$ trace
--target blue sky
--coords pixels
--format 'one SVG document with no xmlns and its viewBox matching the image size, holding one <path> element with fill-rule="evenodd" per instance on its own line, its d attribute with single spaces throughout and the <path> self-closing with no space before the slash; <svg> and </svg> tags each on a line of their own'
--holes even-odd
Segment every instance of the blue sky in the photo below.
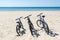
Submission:
<svg viewBox="0 0 60 40">
<path fill-rule="evenodd" d="M 0 7 L 60 7 L 60 0 L 0 0 Z"/>
</svg>

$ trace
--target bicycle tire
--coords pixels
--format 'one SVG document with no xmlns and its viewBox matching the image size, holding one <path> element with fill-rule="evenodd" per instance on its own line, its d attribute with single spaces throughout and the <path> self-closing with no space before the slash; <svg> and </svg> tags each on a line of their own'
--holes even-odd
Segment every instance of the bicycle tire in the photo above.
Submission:
<svg viewBox="0 0 60 40">
<path fill-rule="evenodd" d="M 20 29 L 18 25 L 16 27 L 16 32 L 20 37 L 20 35 L 19 32 L 20 34 Z"/>
<path fill-rule="evenodd" d="M 41 28 L 40 30 L 44 29 L 37 23 L 41 20 L 37 20 L 36 22 L 37 26 Z"/>
<path fill-rule="evenodd" d="M 45 21 L 44 23 L 44 27 L 45 25 L 44 29 L 47 34 L 49 34 L 49 28 L 47 23 Z"/>
</svg>

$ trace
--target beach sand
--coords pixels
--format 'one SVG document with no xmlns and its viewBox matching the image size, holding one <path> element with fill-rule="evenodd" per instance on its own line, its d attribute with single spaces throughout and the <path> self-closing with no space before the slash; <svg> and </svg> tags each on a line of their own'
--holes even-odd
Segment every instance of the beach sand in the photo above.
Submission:
<svg viewBox="0 0 60 40">
<path fill-rule="evenodd" d="M 0 11 L 0 40 L 60 40 L 60 11 Z M 45 18 L 45 20 L 47 23 L 50 29 L 59 34 L 58 36 L 54 37 L 52 37 L 46 34 L 45 31 L 41 30 L 43 31 L 39 31 L 40 36 L 38 37 L 33 37 L 30 32 L 29 27 L 28 23 L 27 25 L 27 20 L 23 18 L 26 16 L 32 14 L 32 16 L 30 18 L 33 24 L 35 29 L 40 29 L 36 24 L 36 20 L 38 20 L 40 18 L 36 16 L 42 12 L 46 17 Z M 23 17 L 21 20 L 25 29 L 26 29 L 26 34 L 25 34 L 22 36 L 17 36 L 16 29 L 16 24 L 17 26 L 16 19 L 20 17 L 20 16 L 24 16 Z"/>
</svg>

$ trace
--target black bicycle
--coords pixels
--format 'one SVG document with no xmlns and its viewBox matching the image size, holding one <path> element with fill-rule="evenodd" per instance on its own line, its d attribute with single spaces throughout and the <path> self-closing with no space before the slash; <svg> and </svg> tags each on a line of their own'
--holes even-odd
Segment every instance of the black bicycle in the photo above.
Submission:
<svg viewBox="0 0 60 40">
<path fill-rule="evenodd" d="M 44 29 L 47 34 L 53 37 L 55 37 L 57 34 L 58 36 L 58 34 L 50 30 L 47 23 L 45 22 L 41 15 L 44 13 L 39 13 L 41 14 L 37 15 L 37 18 L 39 15 L 40 19 L 38 20 L 37 20 L 36 24 L 37 22 L 37 27 L 38 26 L 42 29 L 40 30 Z M 40 25 L 38 23 L 39 21 L 40 23 Z M 42 27 L 40 26 L 41 25 L 42 25 Z"/>
<path fill-rule="evenodd" d="M 21 19 L 22 17 L 15 19 L 19 21 L 15 22 L 17 23 L 16 30 L 16 31 L 19 37 L 20 36 L 22 35 L 25 34 L 26 28 L 25 30 L 21 21 Z"/>
<path fill-rule="evenodd" d="M 30 31 L 32 36 L 35 37 L 35 36 L 38 37 L 39 35 L 37 32 L 37 31 L 34 27 L 29 17 L 32 15 L 29 15 L 24 18 L 25 20 L 27 18 Z"/>
</svg>

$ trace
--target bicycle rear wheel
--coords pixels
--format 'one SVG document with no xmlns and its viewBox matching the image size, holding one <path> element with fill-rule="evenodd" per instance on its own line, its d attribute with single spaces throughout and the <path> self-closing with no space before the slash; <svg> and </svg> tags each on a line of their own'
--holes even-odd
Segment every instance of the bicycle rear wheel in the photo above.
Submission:
<svg viewBox="0 0 60 40">
<path fill-rule="evenodd" d="M 44 24 L 44 29 L 47 34 L 49 34 L 49 28 L 47 23 L 45 21 Z"/>
</svg>

